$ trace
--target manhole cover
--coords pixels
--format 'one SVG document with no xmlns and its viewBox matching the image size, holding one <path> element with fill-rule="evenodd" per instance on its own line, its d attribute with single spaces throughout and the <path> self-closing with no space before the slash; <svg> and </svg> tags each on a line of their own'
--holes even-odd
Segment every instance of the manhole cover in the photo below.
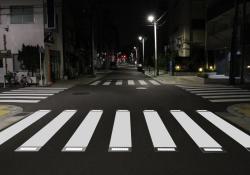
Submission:
<svg viewBox="0 0 250 175">
<path fill-rule="evenodd" d="M 77 92 L 73 93 L 73 95 L 89 95 L 91 93 L 87 92 Z"/>
</svg>

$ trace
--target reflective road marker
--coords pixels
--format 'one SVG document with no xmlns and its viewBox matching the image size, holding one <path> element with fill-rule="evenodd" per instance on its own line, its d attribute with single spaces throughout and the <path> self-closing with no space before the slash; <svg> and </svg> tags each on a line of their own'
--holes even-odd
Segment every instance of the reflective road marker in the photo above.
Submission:
<svg viewBox="0 0 250 175">
<path fill-rule="evenodd" d="M 26 128 L 40 119 L 50 112 L 50 110 L 40 110 L 36 112 L 27 117 L 13 125 L 4 130 L 0 132 L 0 145 L 1 145 L 8 140 L 13 137 L 20 132 Z"/>
<path fill-rule="evenodd" d="M 76 112 L 76 110 L 65 110 L 44 127 L 28 140 L 17 149 L 16 151 L 21 151 L 36 152 L 40 150 L 58 131 Z"/>
<path fill-rule="evenodd" d="M 96 81 L 91 84 L 89 85 L 95 86 L 101 83 L 101 81 Z"/>
<path fill-rule="evenodd" d="M 40 102 L 40 100 L 0 100 L 0 103 L 36 103 Z"/>
<path fill-rule="evenodd" d="M 201 150 L 205 152 L 219 152 L 223 151 L 222 148 L 222 146 L 220 145 L 211 137 L 197 124 L 185 113 L 183 111 L 177 110 L 172 110 L 170 111 L 173 116 L 187 133 Z"/>
<path fill-rule="evenodd" d="M 121 86 L 123 83 L 123 81 L 122 80 L 118 80 L 118 82 L 117 80 L 115 85 Z"/>
<path fill-rule="evenodd" d="M 154 80 L 150 80 L 148 81 L 154 85 L 159 85 L 161 84 Z"/>
<path fill-rule="evenodd" d="M 101 110 L 91 110 L 86 117 L 77 129 L 73 135 L 70 139 L 65 146 L 62 151 L 67 152 L 80 152 L 85 151 L 91 139 L 94 132 L 103 113 L 103 111 Z"/>
<path fill-rule="evenodd" d="M 156 151 L 176 151 L 176 146 L 167 129 L 166 128 L 157 112 L 152 110 L 146 110 L 143 112 L 145 117 L 146 121 L 153 145 Z"/>
<path fill-rule="evenodd" d="M 111 139 L 109 146 L 109 151 L 112 152 L 124 152 L 131 151 L 132 146 L 131 135 L 131 127 L 130 116 L 130 112 L 127 110 L 118 110 L 116 113 L 115 119 L 112 132 Z"/>
<path fill-rule="evenodd" d="M 134 80 L 128 80 L 128 85 L 131 85 L 129 86 L 134 85 L 135 85 L 135 84 Z"/>
<path fill-rule="evenodd" d="M 229 123 L 224 120 L 218 116 L 211 112 L 206 110 L 198 110 L 197 112 L 206 119 L 233 139 L 248 150 L 249 152 L 250 150 L 250 136 L 245 133 Z"/>
<path fill-rule="evenodd" d="M 147 85 L 146 81 L 143 80 L 139 80 L 140 85 Z"/>
</svg>

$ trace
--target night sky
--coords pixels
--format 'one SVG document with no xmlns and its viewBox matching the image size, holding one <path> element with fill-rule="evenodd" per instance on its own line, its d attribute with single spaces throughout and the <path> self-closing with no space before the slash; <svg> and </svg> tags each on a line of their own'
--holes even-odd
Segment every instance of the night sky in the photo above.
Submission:
<svg viewBox="0 0 250 175">
<path fill-rule="evenodd" d="M 85 7 L 91 3 L 95 5 L 99 8 L 110 13 L 111 19 L 111 23 L 117 28 L 119 36 L 119 44 L 121 50 L 125 48 L 132 47 L 133 45 L 140 46 L 140 44 L 138 41 L 138 35 L 145 35 L 148 39 L 148 45 L 146 45 L 148 52 L 153 52 L 153 27 L 146 26 L 149 25 L 147 19 L 147 15 L 154 14 L 159 17 L 166 9 L 167 4 L 167 0 L 90 0 L 74 4 L 73 7 L 78 11 Z"/>
</svg>

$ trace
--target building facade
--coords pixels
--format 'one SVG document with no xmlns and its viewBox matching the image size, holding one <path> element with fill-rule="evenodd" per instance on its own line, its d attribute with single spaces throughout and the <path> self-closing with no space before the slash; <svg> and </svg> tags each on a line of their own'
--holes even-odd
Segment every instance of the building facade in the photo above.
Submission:
<svg viewBox="0 0 250 175">
<path fill-rule="evenodd" d="M 211 0 L 209 4 L 208 13 L 208 38 L 207 43 L 208 47 L 209 59 L 214 61 L 216 68 L 217 74 L 222 74 L 228 76 L 230 68 L 231 48 L 232 37 L 234 20 L 235 12 L 235 1 L 231 1 L 229 2 L 225 0 L 215 1 L 216 0 Z M 239 22 L 237 36 L 237 57 L 235 60 L 235 74 L 239 77 L 241 72 L 242 50 L 242 42 L 243 36 L 246 40 L 246 46 L 245 61 L 244 70 L 246 79 L 249 79 L 250 75 L 250 51 L 249 53 L 250 47 L 250 33 L 246 32 L 245 36 L 242 35 L 243 21 L 243 5 L 244 4 L 240 3 L 239 8 L 239 16 L 238 20 Z M 250 28 L 250 4 L 248 0 L 246 13 L 247 13 L 246 19 L 247 23 L 247 32 Z"/>
<path fill-rule="evenodd" d="M 168 24 L 167 22 L 169 41 L 169 46 L 170 50 L 176 52 L 177 54 L 176 60 L 176 64 L 179 64 L 184 69 L 188 71 L 195 71 L 204 64 L 204 54 L 205 32 L 205 0 L 170 0 L 168 4 Z"/>
<path fill-rule="evenodd" d="M 0 7 L 0 51 L 5 49 L 10 50 L 12 54 L 12 58 L 8 58 L 10 64 L 7 64 L 7 71 L 25 71 L 20 69 L 20 64 L 18 61 L 18 52 L 22 49 L 22 45 L 38 46 L 44 49 L 42 64 L 42 70 L 44 77 L 44 84 L 51 84 L 52 82 L 63 78 L 64 72 L 63 46 L 62 15 L 62 11 L 61 0 L 1 0 Z M 6 69 L 6 64 L 2 64 L 2 69 L 4 70 L 1 74 L 2 78 Z M 4 37 L 6 37 L 6 42 L 4 42 Z M 1 60 L 2 62 L 5 60 Z"/>
</svg>

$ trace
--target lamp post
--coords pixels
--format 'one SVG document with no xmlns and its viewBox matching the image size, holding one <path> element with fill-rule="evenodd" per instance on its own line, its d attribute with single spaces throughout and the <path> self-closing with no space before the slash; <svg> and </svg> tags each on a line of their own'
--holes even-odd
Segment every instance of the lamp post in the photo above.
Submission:
<svg viewBox="0 0 250 175">
<path fill-rule="evenodd" d="M 134 46 L 135 53 L 136 63 L 137 65 L 138 61 L 138 51 L 136 46 Z"/>
<path fill-rule="evenodd" d="M 154 29 L 154 38 L 155 54 L 155 59 L 154 72 L 154 76 L 158 76 L 159 75 L 158 68 L 157 48 L 157 21 L 156 21 L 154 16 L 153 15 L 149 15 L 148 17 L 148 21 L 152 23 L 153 23 Z"/>
<path fill-rule="evenodd" d="M 142 54 L 143 62 L 142 62 L 144 66 L 145 56 L 145 38 L 143 36 L 139 36 L 138 38 L 142 43 Z"/>
</svg>

